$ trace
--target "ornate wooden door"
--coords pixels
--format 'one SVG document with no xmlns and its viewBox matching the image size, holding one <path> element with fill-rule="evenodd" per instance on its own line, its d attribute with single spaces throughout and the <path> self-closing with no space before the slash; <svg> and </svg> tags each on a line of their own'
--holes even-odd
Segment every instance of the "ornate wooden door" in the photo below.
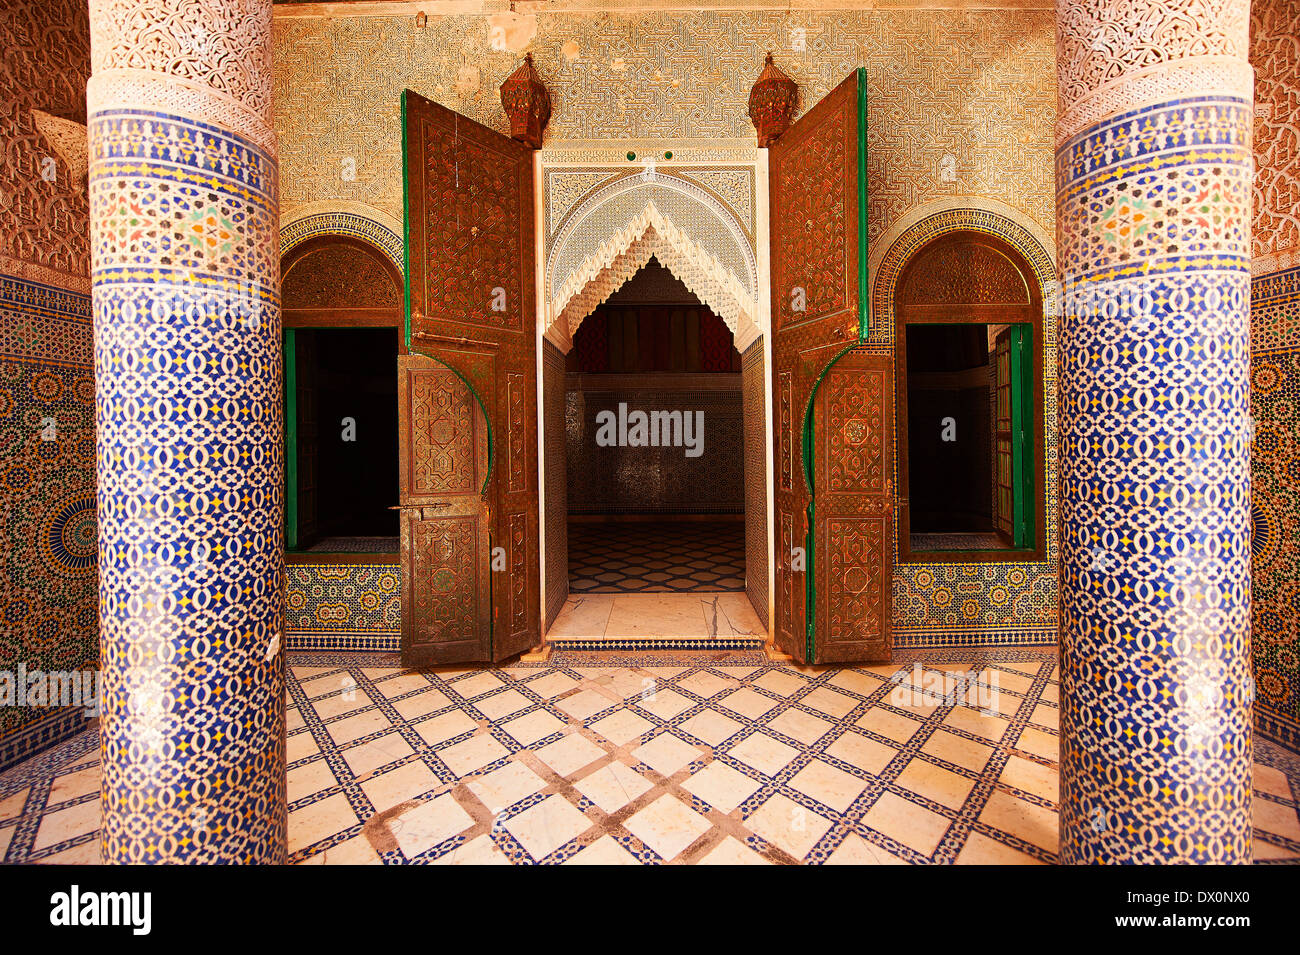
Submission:
<svg viewBox="0 0 1300 955">
<path fill-rule="evenodd" d="M 491 660 L 490 512 L 483 489 L 488 463 L 486 421 L 469 387 L 449 367 L 423 355 L 405 355 L 398 358 L 402 584 L 402 660 L 404 666 Z"/>
<path fill-rule="evenodd" d="M 813 407 L 813 427 L 814 627 L 812 660 L 819 662 L 888 662 L 892 649 L 892 602 L 893 530 L 892 497 L 894 411 L 893 406 L 894 372 L 891 355 L 859 348 L 842 355 L 827 371 L 816 392 Z"/>
<path fill-rule="evenodd" d="M 412 579 L 416 603 L 403 606 L 404 658 L 408 658 L 406 634 L 444 634 L 446 646 L 435 654 L 410 649 L 409 662 L 422 657 L 443 662 L 504 659 L 540 643 L 540 611 L 537 443 L 533 153 L 518 142 L 407 90 L 403 95 L 404 180 L 407 241 L 407 343 L 413 354 L 434 358 L 466 384 L 485 415 L 487 462 L 478 493 L 478 548 L 473 562 L 457 563 L 437 558 L 447 550 L 446 538 L 428 538 L 438 546 L 403 548 L 403 575 Z M 447 503 L 444 517 L 469 520 L 468 504 L 443 498 L 427 503 L 403 500 L 403 526 L 445 519 L 428 511 L 430 504 Z M 440 592 L 474 598 L 420 605 L 418 588 L 431 580 Z M 435 453 L 423 463 L 449 479 L 459 478 L 458 463 Z M 440 605 L 456 620 L 419 620 L 419 615 Z M 416 424 L 404 414 L 403 428 L 416 448 Z M 472 627 L 479 628 L 477 644 L 461 637 Z"/>
<path fill-rule="evenodd" d="M 824 460 L 841 467 L 862 454 L 857 440 L 842 448 L 823 427 L 826 402 L 839 400 L 828 393 L 814 406 L 819 384 L 841 357 L 866 336 L 868 323 L 866 220 L 866 74 L 860 68 L 791 126 L 769 150 L 773 349 L 776 583 L 774 632 L 777 646 L 801 661 L 876 659 L 887 651 L 892 530 L 882 538 L 866 533 L 854 516 L 889 499 L 850 481 L 832 490 L 814 465 L 814 452 L 821 440 Z M 878 393 L 849 379 L 865 371 L 856 361 L 831 378 L 837 389 L 885 404 L 857 409 L 851 432 L 868 427 L 883 428 L 883 448 L 892 447 L 892 414 L 888 412 L 889 388 Z M 863 609 L 884 601 L 883 629 L 887 648 L 881 651 L 879 637 L 851 627 Z M 832 584 L 828 575 L 851 567 L 854 585 Z"/>
</svg>

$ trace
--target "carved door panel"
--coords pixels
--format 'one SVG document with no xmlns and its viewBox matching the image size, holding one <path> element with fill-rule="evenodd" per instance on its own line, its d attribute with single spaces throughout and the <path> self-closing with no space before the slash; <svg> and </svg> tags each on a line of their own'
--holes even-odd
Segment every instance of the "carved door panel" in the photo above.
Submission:
<svg viewBox="0 0 1300 955">
<path fill-rule="evenodd" d="M 428 357 L 407 355 L 398 357 L 400 428 L 399 432 L 402 578 L 402 663 L 409 667 L 489 660 L 491 651 L 489 511 L 482 490 L 487 468 L 487 423 L 471 391 L 453 370 Z"/>
<path fill-rule="evenodd" d="M 501 660 L 541 643 L 537 443 L 533 153 L 518 142 L 409 91 L 402 94 L 407 245 L 407 341 L 412 353 L 430 356 L 454 371 L 468 385 L 486 417 L 488 464 L 480 496 L 488 542 L 488 570 L 476 577 L 475 603 L 486 599 L 490 604 L 488 652 L 478 659 Z"/>
<path fill-rule="evenodd" d="M 893 519 L 892 509 L 894 364 L 890 355 L 854 349 L 841 357 L 826 373 L 814 400 L 814 436 L 815 634 L 812 662 L 886 662 L 892 649 L 892 611 Z"/>
<path fill-rule="evenodd" d="M 812 401 L 821 381 L 840 356 L 866 336 L 868 321 L 866 223 L 866 74 L 860 68 L 791 126 L 769 150 L 772 319 L 776 546 L 775 643 L 800 661 L 820 660 L 819 641 L 824 641 L 827 612 L 819 608 L 826 595 L 819 571 L 828 548 L 833 553 L 840 536 L 853 530 L 844 522 L 821 526 L 812 457 L 819 424 Z M 813 531 L 820 528 L 832 535 L 828 538 Z"/>
</svg>

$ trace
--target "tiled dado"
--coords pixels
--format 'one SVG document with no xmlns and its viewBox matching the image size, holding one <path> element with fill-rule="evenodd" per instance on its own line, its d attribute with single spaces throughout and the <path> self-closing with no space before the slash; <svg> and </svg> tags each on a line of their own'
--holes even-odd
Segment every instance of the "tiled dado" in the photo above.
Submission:
<svg viewBox="0 0 1300 955">
<path fill-rule="evenodd" d="M 89 295 L 0 274 L 0 540 L 5 541 L 0 561 L 0 670 L 13 671 L 20 663 L 30 671 L 94 669 L 98 656 L 95 481 L 94 458 L 95 389 L 91 364 L 92 332 Z M 78 711 L 0 706 L 0 768 L 7 767 L 81 730 L 85 722 Z"/>
<path fill-rule="evenodd" d="M 396 651 L 399 645 L 401 621 L 400 564 L 291 563 L 286 565 L 285 621 L 287 650 L 322 650 Z"/>
<path fill-rule="evenodd" d="M 550 663 L 419 672 L 401 671 L 390 654 L 291 654 L 287 743 L 290 859 L 315 863 L 983 863 L 1049 863 L 1056 860 L 1057 672 L 1052 650 L 937 652 L 884 667 L 800 668 L 766 662 L 759 653 L 639 655 L 556 653 Z M 98 751 L 92 731 L 0 776 L 0 859 L 7 862 L 94 862 L 98 856 Z M 1300 861 L 1300 763 L 1265 743 L 1257 756 L 1255 853 L 1261 863 Z M 981 707 L 972 703 L 979 687 L 960 689 L 956 674 L 971 669 L 1000 692 Z M 911 693 L 917 682 L 956 693 L 950 702 Z"/>
</svg>

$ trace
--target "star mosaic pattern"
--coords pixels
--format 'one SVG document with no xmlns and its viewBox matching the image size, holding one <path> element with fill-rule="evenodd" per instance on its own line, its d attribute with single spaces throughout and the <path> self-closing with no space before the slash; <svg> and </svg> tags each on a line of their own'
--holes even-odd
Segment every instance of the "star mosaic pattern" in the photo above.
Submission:
<svg viewBox="0 0 1300 955">
<path fill-rule="evenodd" d="M 678 522 L 570 522 L 568 536 L 570 593 L 728 592 L 744 591 L 745 582 L 744 522 L 738 521 L 686 521 Z"/>
<path fill-rule="evenodd" d="M 550 662 L 418 672 L 402 670 L 390 654 L 289 654 L 288 769 L 290 861 L 302 863 L 441 864 L 1054 863 L 1057 837 L 1057 670 L 1054 650 L 1008 649 L 909 652 L 888 666 L 803 668 L 767 661 L 762 652 L 659 654 L 556 652 Z M 0 775 L 0 860 L 7 862 L 95 862 L 99 860 L 98 736 L 92 730 Z M 1260 741 L 1255 771 L 1255 861 L 1267 864 L 1300 862 L 1300 760 Z"/>
</svg>

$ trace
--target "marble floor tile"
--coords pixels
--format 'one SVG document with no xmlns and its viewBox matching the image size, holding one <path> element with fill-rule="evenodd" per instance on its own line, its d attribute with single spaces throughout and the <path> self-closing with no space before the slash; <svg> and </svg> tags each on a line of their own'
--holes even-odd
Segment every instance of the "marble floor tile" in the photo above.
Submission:
<svg viewBox="0 0 1300 955">
<path fill-rule="evenodd" d="M 831 827 L 831 820 L 778 793 L 774 795 L 744 821 L 746 827 L 765 840 L 783 850 L 795 859 L 802 859 Z"/>
<path fill-rule="evenodd" d="M 574 788 L 607 814 L 613 814 L 654 787 L 651 782 L 621 762 L 615 761 L 574 782 Z"/>
<path fill-rule="evenodd" d="M 896 664 L 866 667 L 798 667 L 766 660 L 759 651 L 554 651 L 547 661 L 403 671 L 392 654 L 290 653 L 287 730 L 290 863 L 335 864 L 735 864 L 1044 864 L 1057 860 L 1058 691 L 1041 677 L 1056 662 L 1054 649 L 996 648 L 915 654 Z M 0 862 L 98 863 L 98 737 L 89 731 L 0 774 Z M 1300 821 L 1290 764 L 1257 741 L 1255 814 L 1257 862 L 1300 864 Z M 932 678 L 954 688 L 970 669 L 999 679 L 1004 702 L 993 716 L 951 699 L 918 696 Z M 713 594 L 651 595 L 670 616 L 674 597 L 700 606 Z M 730 594 L 709 606 L 743 611 L 744 594 Z M 623 595 L 585 596 L 612 611 Z"/>
<path fill-rule="evenodd" d="M 586 816 L 560 795 L 551 795 L 535 805 L 505 821 L 501 824 L 522 846 L 535 862 L 542 860 L 589 829 L 593 825 Z"/>
<path fill-rule="evenodd" d="M 639 864 L 638 860 L 609 835 L 604 835 L 590 845 L 584 848 L 565 861 L 565 865 L 615 865 L 626 866 Z"/>
<path fill-rule="evenodd" d="M 664 776 L 671 776 L 683 767 L 701 757 L 702 751 L 671 732 L 665 732 L 656 736 L 632 752 L 632 756 Z"/>
<path fill-rule="evenodd" d="M 387 820 L 387 826 L 402 853 L 408 860 L 413 859 L 434 846 L 438 845 L 472 826 L 474 819 L 459 805 L 451 794 L 444 794 L 433 799 L 420 802 L 403 812 Z"/>
<path fill-rule="evenodd" d="M 629 818 L 623 826 L 664 860 L 669 861 L 675 858 L 698 838 L 710 829 L 709 822 L 672 795 L 666 794 Z"/>
<path fill-rule="evenodd" d="M 431 791 L 438 783 L 438 779 L 422 761 L 417 759 L 367 779 L 359 785 L 379 813 Z"/>
<path fill-rule="evenodd" d="M 569 596 L 565 601 L 563 607 L 548 631 L 548 637 L 555 639 L 566 637 L 588 638 L 603 637 L 606 632 L 615 596 L 611 594 L 583 594 Z"/>
<path fill-rule="evenodd" d="M 730 813 L 761 787 L 761 783 L 716 760 L 682 783 L 682 788 L 695 795 L 723 813 Z"/>
</svg>

